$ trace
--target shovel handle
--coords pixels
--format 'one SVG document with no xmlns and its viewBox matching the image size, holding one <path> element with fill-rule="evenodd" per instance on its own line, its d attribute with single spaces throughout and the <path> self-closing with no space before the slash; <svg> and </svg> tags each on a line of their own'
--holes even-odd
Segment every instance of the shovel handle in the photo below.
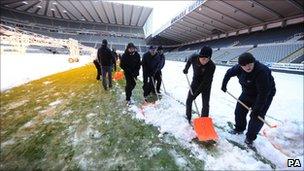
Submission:
<svg viewBox="0 0 304 171">
<path fill-rule="evenodd" d="M 240 100 L 233 95 L 228 91 L 225 92 L 228 94 L 236 100 L 248 110 L 251 112 L 252 112 L 252 109 L 250 108 Z M 258 116 L 258 119 L 262 121 L 264 123 L 271 128 L 277 127 L 275 126 L 270 125 L 267 121 L 262 118 L 263 117 Z"/>
<path fill-rule="evenodd" d="M 157 91 L 155 83 L 154 78 L 152 75 L 151 78 L 153 85 L 155 93 L 156 93 L 157 99 L 159 102 L 159 97 Z"/>
<path fill-rule="evenodd" d="M 160 75 L 161 80 L 163 87 L 165 93 L 167 93 L 165 87 L 162 77 L 162 75 Z"/>
<path fill-rule="evenodd" d="M 187 73 L 186 75 L 185 73 L 186 77 L 190 91 L 191 94 L 194 95 L 191 87 L 189 79 Z M 194 102 L 196 110 L 198 115 L 200 114 L 198 109 L 197 104 L 194 98 Z"/>
</svg>

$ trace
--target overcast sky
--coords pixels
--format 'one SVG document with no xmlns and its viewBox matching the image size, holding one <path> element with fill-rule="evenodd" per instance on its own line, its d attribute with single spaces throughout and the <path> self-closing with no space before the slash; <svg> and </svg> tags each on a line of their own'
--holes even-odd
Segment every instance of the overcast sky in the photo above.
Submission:
<svg viewBox="0 0 304 171">
<path fill-rule="evenodd" d="M 152 31 L 153 33 L 162 26 L 169 21 L 174 17 L 180 12 L 184 9 L 191 4 L 195 2 L 196 1 L 189 1 L 191 0 L 183 1 L 171 1 L 151 0 L 147 0 L 127 1 L 115 1 L 117 0 L 111 2 L 128 4 L 141 6 L 145 6 L 153 8 L 153 26 Z"/>
</svg>

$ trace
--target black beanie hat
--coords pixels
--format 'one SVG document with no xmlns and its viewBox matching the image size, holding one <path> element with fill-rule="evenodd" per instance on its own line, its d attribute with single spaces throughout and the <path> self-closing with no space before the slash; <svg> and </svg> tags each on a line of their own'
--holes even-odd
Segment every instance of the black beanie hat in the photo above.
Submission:
<svg viewBox="0 0 304 171">
<path fill-rule="evenodd" d="M 132 47 L 135 48 L 136 48 L 134 44 L 132 43 L 128 43 L 127 48 L 127 49 Z"/>
<path fill-rule="evenodd" d="M 103 39 L 102 41 L 102 45 L 107 45 L 108 43 L 106 39 Z"/>
<path fill-rule="evenodd" d="M 244 66 L 250 63 L 254 63 L 255 61 L 255 59 L 251 53 L 246 52 L 242 54 L 241 54 L 238 59 L 238 64 L 242 66 Z"/>
<path fill-rule="evenodd" d="M 202 48 L 201 49 L 199 53 L 199 57 L 202 58 L 204 57 L 211 58 L 212 54 L 212 50 L 209 46 L 205 46 Z"/>
</svg>

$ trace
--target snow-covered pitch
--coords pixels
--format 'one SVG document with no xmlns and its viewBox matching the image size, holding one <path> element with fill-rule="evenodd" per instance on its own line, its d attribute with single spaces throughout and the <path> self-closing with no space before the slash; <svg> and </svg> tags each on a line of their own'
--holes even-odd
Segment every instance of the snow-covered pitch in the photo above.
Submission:
<svg viewBox="0 0 304 171">
<path fill-rule="evenodd" d="M 158 127 L 160 132 L 159 138 L 165 133 L 169 133 L 176 137 L 183 146 L 190 149 L 196 157 L 206 162 L 206 169 L 272 169 L 267 165 L 255 160 L 245 151 L 232 146 L 222 137 L 228 137 L 230 135 L 217 129 L 219 133 L 220 139 L 218 146 L 219 150 L 223 153 L 219 158 L 209 155 L 200 147 L 190 142 L 196 135 L 185 119 L 185 106 L 177 102 L 175 99 L 185 103 L 188 90 L 188 84 L 182 71 L 186 63 L 182 62 L 167 61 L 163 72 L 163 79 L 167 92 L 168 96 L 164 95 L 162 99 L 157 103 L 157 107 L 149 107 L 144 110 L 145 114 L 144 116 L 138 106 L 133 105 L 128 110 L 134 111 L 134 118 L 144 120 L 147 124 L 151 124 Z M 278 125 L 277 128 L 270 129 L 265 125 L 262 130 L 267 133 L 267 137 L 261 136 L 255 141 L 255 145 L 260 153 L 276 164 L 279 169 L 289 169 L 286 165 L 289 158 L 300 159 L 303 168 L 303 75 L 298 75 L 273 72 L 277 90 L 276 94 L 265 119 L 271 123 Z M 1 55 L 1 91 L 9 89 L 27 82 L 47 75 L 66 70 L 92 62 L 92 58 L 86 56 L 80 57 L 80 63 L 69 64 L 65 55 L 40 54 L 26 54 L 25 56 L 9 55 Z M 228 67 L 218 66 L 217 65 L 212 85 L 210 104 L 210 115 L 216 125 L 225 127 L 229 121 L 234 123 L 234 110 L 236 103 L 234 99 L 220 90 L 222 80 Z M 241 89 L 237 79 L 232 77 L 227 87 L 230 92 L 236 96 L 240 95 Z M 196 100 L 200 109 L 201 106 L 201 97 L 199 96 Z M 244 136 L 238 136 L 239 141 L 243 142 Z M 189 77 L 193 76 L 191 67 L 189 71 Z"/>
</svg>

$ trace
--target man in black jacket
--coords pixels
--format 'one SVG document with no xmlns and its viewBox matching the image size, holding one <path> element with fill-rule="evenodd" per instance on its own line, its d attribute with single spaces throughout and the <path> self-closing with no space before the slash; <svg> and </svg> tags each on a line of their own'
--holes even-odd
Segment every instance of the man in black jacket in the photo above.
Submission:
<svg viewBox="0 0 304 171">
<path fill-rule="evenodd" d="M 145 102 L 147 97 L 151 92 L 154 92 L 154 87 L 153 78 L 155 81 L 155 75 L 157 71 L 157 67 L 158 67 L 160 62 L 160 58 L 157 54 L 156 49 L 154 46 L 150 46 L 149 49 L 149 51 L 144 54 L 142 59 L 143 75 L 143 84 L 144 96 Z"/>
<path fill-rule="evenodd" d="M 159 62 L 156 68 L 155 79 L 156 85 L 156 89 L 157 93 L 160 93 L 160 89 L 162 80 L 162 74 L 161 69 L 164 67 L 165 63 L 165 57 L 163 51 L 163 47 L 161 46 L 160 45 L 157 49 L 157 55 L 159 56 L 158 59 L 159 57 Z"/>
<path fill-rule="evenodd" d="M 250 115 L 250 119 L 246 136 L 245 143 L 250 146 L 252 146 L 253 142 L 257 137 L 258 132 L 260 131 L 263 125 L 262 121 L 258 119 L 258 116 L 264 118 L 268 109 L 269 108 L 276 91 L 274 79 L 269 68 L 255 59 L 252 54 L 248 53 L 243 53 L 238 59 L 238 64 L 227 70 L 227 71 L 223 80 L 221 89 L 225 92 L 228 91 L 226 87 L 228 82 L 231 77 L 237 76 L 242 87 L 242 93 L 238 99 L 253 109 Z M 248 111 L 245 107 L 238 103 L 237 103 L 235 111 L 235 129 L 230 131 L 230 133 L 235 134 L 241 134 L 246 128 L 247 123 L 246 118 Z"/>
<path fill-rule="evenodd" d="M 136 48 L 133 43 L 129 43 L 124 53 L 121 58 L 120 66 L 124 71 L 126 82 L 125 91 L 126 95 L 126 99 L 128 106 L 131 102 L 130 101 L 131 94 L 132 96 L 132 91 L 136 85 L 136 81 L 138 74 L 139 76 L 140 64 L 140 56 L 135 50 Z"/>
<path fill-rule="evenodd" d="M 97 55 L 99 63 L 100 63 L 102 71 L 102 83 L 105 90 L 107 90 L 108 86 L 109 86 L 110 89 L 112 86 L 112 72 L 113 66 L 114 64 L 114 69 L 116 72 L 116 62 L 115 57 L 114 57 L 112 52 L 111 51 L 107 46 L 107 44 L 108 44 L 106 39 L 105 38 L 102 42 L 102 46 L 98 49 Z M 108 79 L 109 85 L 107 85 L 106 77 L 108 74 Z"/>
<path fill-rule="evenodd" d="M 193 92 L 193 95 L 189 90 L 188 95 L 186 102 L 186 115 L 189 123 L 191 123 L 192 102 L 196 99 L 196 98 L 201 92 L 202 98 L 202 105 L 201 116 L 204 117 L 208 117 L 209 115 L 209 104 L 211 88 L 213 77 L 215 70 L 215 65 L 211 59 L 212 54 L 212 50 L 209 46 L 205 46 L 201 49 L 199 54 L 194 54 L 189 58 L 187 62 L 184 71 L 183 69 L 184 74 L 187 74 L 190 66 L 192 63 L 193 71 L 193 77 L 191 85 L 191 88 Z"/>
</svg>

